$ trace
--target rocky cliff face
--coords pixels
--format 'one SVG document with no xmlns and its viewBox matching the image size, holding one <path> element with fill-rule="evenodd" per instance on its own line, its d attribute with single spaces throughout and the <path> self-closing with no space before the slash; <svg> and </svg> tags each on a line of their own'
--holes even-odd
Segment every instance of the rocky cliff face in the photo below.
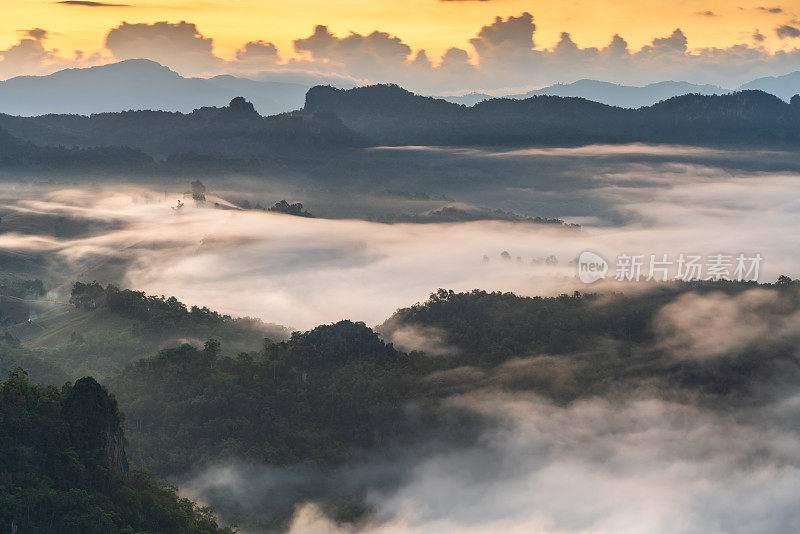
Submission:
<svg viewBox="0 0 800 534">
<path fill-rule="evenodd" d="M 87 459 L 103 461 L 117 472 L 124 475 L 130 470 L 125 451 L 125 443 L 121 417 L 115 399 L 97 381 L 90 377 L 85 377 L 78 380 L 69 391 L 63 405 L 62 412 L 69 424 L 71 437 L 79 453 Z"/>
</svg>

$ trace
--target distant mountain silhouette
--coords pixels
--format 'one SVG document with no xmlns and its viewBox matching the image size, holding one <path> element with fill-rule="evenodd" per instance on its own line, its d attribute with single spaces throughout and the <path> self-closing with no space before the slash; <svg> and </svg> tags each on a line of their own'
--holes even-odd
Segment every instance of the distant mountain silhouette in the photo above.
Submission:
<svg viewBox="0 0 800 534">
<path fill-rule="evenodd" d="M 684 95 L 637 109 L 625 109 L 574 97 L 536 96 L 525 99 L 491 99 L 469 107 L 415 94 L 395 85 L 377 85 L 346 90 L 319 85 L 308 91 L 303 110 L 267 117 L 261 116 L 250 101 L 238 96 L 222 107 L 200 107 L 189 113 L 157 111 L 133 111 L 100 113 L 89 116 L 57 114 L 24 117 L 0 114 L 0 168 L 39 169 L 54 171 L 88 169 L 96 171 L 121 170 L 174 174 L 224 172 L 249 173 L 268 168 L 283 168 L 290 164 L 327 170 L 332 157 L 354 155 L 353 149 L 382 145 L 487 146 L 504 147 L 545 146 L 574 146 L 598 143 L 664 143 L 703 146 L 800 148 L 800 97 L 789 103 L 765 92 L 750 90 L 721 95 Z"/>
<path fill-rule="evenodd" d="M 740 90 L 761 90 L 775 95 L 787 102 L 795 95 L 800 94 L 800 71 L 796 71 L 783 76 L 771 77 L 765 77 L 754 80 L 741 86 Z"/>
<path fill-rule="evenodd" d="M 336 115 L 329 112 L 283 114 L 264 118 L 257 113 L 252 103 L 241 97 L 236 97 L 225 107 L 201 107 L 190 113 L 155 111 L 132 111 L 96 114 L 89 116 L 52 114 L 32 117 L 23 117 L 0 114 L 0 168 L 15 168 L 78 169 L 88 167 L 99 170 L 125 168 L 132 171 L 153 171 L 175 173 L 250 172 L 259 167 L 259 162 L 275 162 L 287 158 L 313 159 L 314 155 L 345 151 L 373 144 L 370 140 L 346 127 Z"/>
<path fill-rule="evenodd" d="M 466 106 L 472 106 L 483 101 L 499 97 L 496 97 L 485 93 L 472 92 L 462 95 L 446 95 L 435 97 L 449 102 Z"/>
<path fill-rule="evenodd" d="M 16 115 L 71 114 L 87 114 L 128 110 L 157 110 L 189 112 L 198 107 L 212 105 L 223 106 L 235 96 L 245 96 L 261 114 L 270 115 L 298 109 L 302 106 L 304 95 L 310 85 L 280 82 L 257 81 L 225 75 L 208 78 L 186 78 L 158 63 L 144 59 L 133 59 L 96 67 L 67 69 L 45 76 L 21 76 L 0 82 L 0 113 Z"/>
<path fill-rule="evenodd" d="M 652 105 L 666 99 L 687 94 L 699 94 L 708 95 L 729 93 L 731 91 L 715 85 L 700 85 L 687 82 L 666 81 L 650 84 L 642 87 L 634 86 L 629 86 L 587 79 L 583 79 L 570 84 L 556 84 L 522 94 L 515 94 L 509 95 L 503 98 L 523 99 L 541 95 L 569 97 L 578 97 L 613 106 L 628 108 L 637 108 Z M 489 95 L 480 93 L 472 93 L 462 96 L 442 97 L 451 102 L 470 106 L 482 101 L 495 98 Z"/>
<path fill-rule="evenodd" d="M 614 107 L 580 98 L 551 96 L 535 96 L 521 100 L 505 98 L 488 100 L 469 107 L 434 98 L 419 96 L 394 85 L 379 85 L 348 90 L 319 86 L 308 91 L 304 111 L 309 112 L 329 111 L 338 115 L 347 126 L 370 137 L 380 143 L 392 145 L 571 145 L 593 143 L 649 142 L 703 145 L 797 145 L 800 138 L 800 106 L 788 104 L 774 96 L 760 91 L 745 91 L 717 96 L 687 95 L 672 98 L 651 106 L 634 110 Z"/>
</svg>

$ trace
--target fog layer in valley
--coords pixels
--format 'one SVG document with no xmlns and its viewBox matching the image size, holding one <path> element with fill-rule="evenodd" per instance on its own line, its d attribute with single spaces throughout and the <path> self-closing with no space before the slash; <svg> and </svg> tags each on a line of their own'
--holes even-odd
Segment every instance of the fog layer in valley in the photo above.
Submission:
<svg viewBox="0 0 800 534">
<path fill-rule="evenodd" d="M 203 179 L 208 190 L 205 202 L 197 203 L 182 194 L 189 184 L 40 183 L 33 177 L 1 186 L 0 253 L 10 272 L 45 279 L 52 299 L 66 301 L 72 280 L 112 283 L 238 316 L 250 316 L 302 330 L 346 318 L 382 326 L 382 334 L 402 351 L 423 350 L 433 357 L 448 358 L 465 349 L 447 342 L 439 327 L 385 322 L 397 309 L 426 299 L 436 289 L 511 291 L 520 295 L 552 295 L 582 291 L 639 293 L 653 286 L 631 282 L 580 283 L 573 260 L 588 249 L 613 263 L 618 255 L 761 254 L 760 282 L 800 273 L 798 162 L 793 154 L 634 145 L 502 151 L 414 147 L 370 150 L 361 154 L 367 164 L 333 170 L 328 181 L 309 175 L 299 180 Z M 737 292 L 685 292 L 657 310 L 646 343 L 597 339 L 588 353 L 522 355 L 495 365 L 459 367 L 414 378 L 422 392 L 429 384 L 434 398 L 429 405 L 407 404 L 411 442 L 386 445 L 327 469 L 305 464 L 281 467 L 221 458 L 178 480 L 183 493 L 215 507 L 224 521 L 244 521 L 246 533 L 288 517 L 283 526 L 294 534 L 539 532 L 544 534 L 781 533 L 800 529 L 795 496 L 800 489 L 800 403 L 794 389 L 800 317 L 775 287 Z M 443 208 L 509 210 L 524 216 L 558 217 L 582 227 L 496 220 L 421 224 L 372 222 L 404 214 L 425 214 Z M 241 207 L 270 204 L 283 199 L 303 203 L 315 219 Z M 737 379 L 727 394 L 703 386 L 705 377 L 729 377 Z M 330 505 L 360 503 L 363 513 L 342 519 Z M 385 188 L 410 194 L 380 193 Z"/>
<path fill-rule="evenodd" d="M 0 248 L 10 254 L 45 255 L 44 265 L 64 278 L 59 282 L 96 279 L 157 294 L 175 295 L 182 301 L 237 315 L 247 315 L 302 329 L 345 318 L 378 324 L 398 308 L 424 299 L 438 287 L 466 291 L 476 288 L 514 292 L 522 295 L 551 294 L 588 289 L 575 279 L 576 267 L 569 263 L 585 250 L 595 251 L 612 263 L 619 254 L 660 255 L 761 253 L 760 281 L 772 281 L 781 273 L 798 273 L 798 244 L 793 231 L 800 221 L 800 205 L 795 194 L 799 175 L 788 171 L 757 171 L 758 160 L 780 161 L 781 156 L 749 155 L 695 148 L 634 146 L 535 150 L 508 152 L 459 151 L 457 165 L 498 164 L 497 192 L 485 195 L 486 186 L 461 183 L 451 197 L 489 208 L 512 209 L 525 215 L 557 216 L 583 225 L 581 229 L 544 225 L 490 221 L 444 224 L 383 224 L 353 219 L 302 218 L 256 210 L 239 210 L 226 199 L 243 197 L 273 202 L 292 191 L 291 183 L 261 191 L 249 181 L 246 193 L 237 192 L 235 182 L 205 181 L 210 190 L 219 190 L 201 207 L 188 200 L 181 210 L 171 209 L 185 187 L 171 186 L 172 193 L 148 187 L 5 185 Z M 325 193 L 294 193 L 315 216 L 337 211 L 336 191 Z M 61 220 L 56 231 L 46 230 L 41 220 Z M 370 213 L 368 195 L 353 216 Z M 397 212 L 406 209 L 405 201 L 397 200 Z M 725 167 L 713 165 L 729 154 Z M 613 289 L 632 290 L 630 282 Z M 377 210 L 388 210 L 385 198 Z M 542 261 L 553 255 L 559 263 Z"/>
</svg>

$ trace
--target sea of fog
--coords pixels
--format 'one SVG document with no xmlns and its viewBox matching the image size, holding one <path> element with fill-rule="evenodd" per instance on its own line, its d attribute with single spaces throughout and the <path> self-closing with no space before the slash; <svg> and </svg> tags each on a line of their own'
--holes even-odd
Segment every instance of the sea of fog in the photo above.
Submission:
<svg viewBox="0 0 800 534">
<path fill-rule="evenodd" d="M 779 274 L 800 274 L 800 243 L 796 238 L 800 220 L 800 198 L 797 194 L 800 172 L 733 169 L 713 162 L 744 160 L 741 153 L 681 147 L 629 146 L 494 152 L 471 150 L 449 151 L 449 156 L 486 166 L 485 160 L 515 160 L 512 176 L 498 176 L 498 187 L 486 182 L 483 204 L 474 186 L 462 192 L 474 204 L 491 208 L 512 206 L 527 215 L 559 216 L 582 225 L 581 229 L 495 221 L 436 224 L 384 224 L 355 219 L 302 218 L 255 210 L 221 209 L 233 207 L 226 199 L 236 195 L 236 182 L 205 181 L 212 193 L 203 207 L 188 200 L 180 211 L 173 209 L 178 189 L 166 196 L 161 188 L 112 184 L 62 185 L 6 184 L 2 190 L 4 216 L 0 250 L 40 255 L 64 278 L 110 282 L 236 315 L 251 316 L 300 329 L 345 318 L 377 325 L 395 310 L 426 299 L 435 289 L 511 291 L 522 295 L 549 294 L 601 288 L 603 283 L 587 286 L 576 279 L 575 258 L 588 249 L 613 262 L 621 254 L 676 258 L 682 255 L 761 254 L 759 280 L 774 281 Z M 59 217 L 86 222 L 86 231 L 66 236 L 38 233 L 35 225 L 15 226 L 11 215 Z M 441 152 L 445 150 L 415 147 L 391 152 Z M 754 153 L 747 162 L 772 161 L 768 154 Z M 611 284 L 614 290 L 633 290 L 633 282 Z M 306 205 L 312 212 L 325 213 L 319 196 L 317 205 Z M 553 255 L 558 263 L 541 261 Z M 558 173 L 565 182 L 556 187 Z"/>
<path fill-rule="evenodd" d="M 360 205 L 345 219 L 347 195 L 318 183 L 325 194 L 294 193 L 291 182 L 202 178 L 210 191 L 203 206 L 186 199 L 184 208 L 173 209 L 188 184 L 155 185 L 10 182 L 1 185 L 0 251 L 5 259 L 25 257 L 57 286 L 55 298 L 65 298 L 71 280 L 110 282 L 238 316 L 252 316 L 300 330 L 346 318 L 379 325 L 397 309 L 424 300 L 436 289 L 510 291 L 522 295 L 549 295 L 576 291 L 637 291 L 644 286 L 631 281 L 585 284 L 576 277 L 575 259 L 586 250 L 612 261 L 620 255 L 761 255 L 759 281 L 772 282 L 781 274 L 800 277 L 800 167 L 794 154 L 638 146 L 500 151 L 410 147 L 373 150 L 370 155 L 386 164 L 388 182 L 372 187 L 446 194 L 461 206 L 477 206 L 566 219 L 582 228 L 493 221 L 434 224 L 384 224 L 366 220 L 371 196 L 359 195 Z M 441 445 L 434 435 L 391 455 L 365 455 L 324 474 L 309 466 L 275 467 L 221 459 L 219 464 L 199 466 L 189 478 L 177 481 L 184 493 L 237 517 L 260 519 L 281 498 L 297 507 L 288 528 L 293 534 L 418 533 L 664 534 L 779 533 L 800 531 L 800 513 L 795 500 L 800 488 L 800 397 L 792 390 L 770 391 L 760 406 L 710 406 L 702 398 L 677 400 L 646 381 L 621 385 L 617 393 L 560 404 L 528 392 L 511 392 L 501 386 L 510 377 L 542 372 L 566 388 L 574 375 L 569 356 L 554 362 L 537 357 L 512 360 L 492 369 L 459 368 L 448 372 L 447 380 L 468 385 L 444 400 L 442 408 L 464 410 L 494 422 L 464 446 Z M 780 315 L 775 292 L 755 288 L 736 296 L 688 294 L 660 311 L 664 331 L 655 331 L 657 346 L 677 358 L 709 358 L 764 337 L 800 338 L 800 317 Z M 358 492 L 373 512 L 360 524 L 337 524 L 315 500 L 301 497 L 314 492 Z M 239 198 L 304 200 L 316 219 L 236 207 Z M 423 348 L 446 355 L 449 349 L 422 333 L 398 331 L 394 340 L 403 349 Z M 381 196 L 380 209 L 406 210 L 410 203 Z"/>
</svg>

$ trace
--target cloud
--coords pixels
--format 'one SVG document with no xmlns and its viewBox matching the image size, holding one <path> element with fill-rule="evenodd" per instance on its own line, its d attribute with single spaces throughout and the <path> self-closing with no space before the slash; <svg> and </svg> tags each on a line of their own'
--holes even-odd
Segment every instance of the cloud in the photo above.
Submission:
<svg viewBox="0 0 800 534">
<path fill-rule="evenodd" d="M 421 70 L 428 70 L 432 68 L 432 63 L 427 54 L 426 50 L 419 50 L 414 57 L 411 63 L 412 67 Z"/>
<path fill-rule="evenodd" d="M 56 4 L 69 5 L 75 6 L 96 7 L 131 7 L 131 4 L 124 4 L 110 3 L 98 2 L 86 0 L 62 0 L 55 2 Z"/>
<path fill-rule="evenodd" d="M 105 46 L 119 59 L 145 58 L 160 62 L 183 72 L 196 72 L 211 71 L 222 64 L 222 60 L 213 54 L 213 39 L 203 36 L 194 24 L 183 21 L 176 23 L 162 21 L 151 24 L 125 22 L 110 30 L 106 37 Z"/>
<path fill-rule="evenodd" d="M 767 38 L 757 30 L 751 36 L 750 44 L 736 44 L 726 47 L 690 48 L 690 37 L 678 28 L 668 35 L 655 37 L 639 50 L 632 50 L 622 35 L 616 33 L 605 47 L 582 47 L 579 35 L 562 32 L 558 42 L 550 48 L 537 48 L 535 38 L 537 27 L 530 12 L 505 17 L 497 16 L 491 23 L 481 26 L 466 48 L 451 45 L 441 57 L 432 57 L 424 50 L 415 50 L 399 36 L 378 30 L 364 34 L 355 32 L 339 37 L 323 24 L 315 26 L 311 34 L 294 40 L 295 58 L 280 50 L 268 39 L 255 39 L 244 43 L 231 59 L 225 60 L 214 54 L 213 41 L 190 22 L 123 23 L 108 32 L 106 48 L 113 56 L 75 51 L 72 58 L 57 57 L 57 52 L 32 43 L 19 43 L 16 48 L 0 52 L 11 58 L 0 70 L 11 74 L 51 72 L 60 66 L 92 65 L 113 59 L 148 58 L 164 64 L 185 75 L 236 74 L 264 79 L 312 79 L 322 83 L 339 80 L 346 84 L 397 83 L 411 90 L 428 94 L 482 92 L 498 95 L 523 92 L 533 87 L 588 78 L 640 85 L 669 79 L 712 84 L 733 88 L 759 77 L 779 75 L 795 69 L 800 57 L 800 48 L 770 52 L 761 45 Z M 774 30 L 782 40 L 800 36 L 800 30 L 791 22 Z"/>
<path fill-rule="evenodd" d="M 612 38 L 611 42 L 602 50 L 603 55 L 611 59 L 618 59 L 629 55 L 628 44 L 626 40 L 616 33 Z"/>
<path fill-rule="evenodd" d="M 236 51 L 236 59 L 239 61 L 254 61 L 262 63 L 274 63 L 280 60 L 278 50 L 273 43 L 260 40 L 246 43 L 241 49 Z"/>
<path fill-rule="evenodd" d="M 718 15 L 712 11 L 708 10 L 704 11 L 695 12 L 695 15 L 710 17 L 714 17 Z"/>
<path fill-rule="evenodd" d="M 472 65 L 469 64 L 469 55 L 467 51 L 463 49 L 455 47 L 451 47 L 443 54 L 440 65 L 440 69 L 450 72 L 466 69 L 472 69 Z"/>
<path fill-rule="evenodd" d="M 513 63 L 516 58 L 530 56 L 534 47 L 533 37 L 536 27 L 531 13 L 525 12 L 518 17 L 510 16 L 505 19 L 497 16 L 492 24 L 483 26 L 479 31 L 477 37 L 469 40 L 479 57 L 481 62 L 498 62 L 508 60 Z"/>
<path fill-rule="evenodd" d="M 444 398 L 440 413 L 466 413 L 485 422 L 471 439 L 458 442 L 438 440 L 432 423 L 420 430 L 421 442 L 379 458 L 363 456 L 324 475 L 314 472 L 299 480 L 297 467 L 284 469 L 241 463 L 213 467 L 185 483 L 190 496 L 216 497 L 242 516 L 251 517 L 291 496 L 302 497 L 297 489 L 305 483 L 309 499 L 298 507 L 288 529 L 289 534 L 418 534 L 436 532 L 479 534 L 490 532 L 557 534 L 654 534 L 658 533 L 703 534 L 710 532 L 781 534 L 800 521 L 800 514 L 792 498 L 800 489 L 800 437 L 793 422 L 800 416 L 797 397 L 778 397 L 767 405 L 730 411 L 706 406 L 700 401 L 679 402 L 636 391 L 557 404 L 529 392 L 512 392 L 486 387 L 486 378 L 473 373 L 471 390 Z M 332 496 L 353 495 L 352 487 L 359 487 L 363 504 L 374 512 L 355 524 L 335 520 L 326 512 Z M 325 495 L 326 489 L 314 492 L 314 483 L 343 490 Z"/>
<path fill-rule="evenodd" d="M 445 341 L 445 331 L 435 327 L 425 327 L 410 325 L 399 325 L 386 322 L 380 329 L 381 334 L 398 349 L 406 352 L 415 351 L 422 351 L 431 356 L 451 356 L 460 352 L 458 348 L 450 345 Z"/>
<path fill-rule="evenodd" d="M 784 12 L 784 10 L 780 7 L 772 7 L 770 8 L 761 6 L 756 9 L 763 11 L 774 14 L 779 14 Z"/>
<path fill-rule="evenodd" d="M 658 52 L 663 51 L 685 53 L 688 48 L 688 40 L 685 34 L 678 28 L 668 37 L 653 39 L 651 47 L 645 47 L 645 50 L 650 50 Z"/>
<path fill-rule="evenodd" d="M 703 295 L 691 293 L 684 295 L 662 308 L 654 321 L 654 329 L 659 337 L 662 348 L 679 358 L 704 359 L 747 349 L 754 344 L 768 340 L 773 343 L 783 339 L 796 339 L 800 334 L 800 313 L 786 313 L 792 309 L 791 303 L 785 301 L 777 292 L 755 289 L 734 296 L 718 293 Z"/>
<path fill-rule="evenodd" d="M 32 28 L 34 29 L 24 30 L 23 31 L 24 34 L 38 41 L 41 41 L 47 39 L 50 33 L 46 30 L 41 28 Z"/>
<path fill-rule="evenodd" d="M 6 77 L 28 74 L 37 74 L 43 70 L 45 64 L 55 60 L 57 51 L 46 49 L 44 43 L 48 36 L 48 31 L 40 28 L 34 28 L 22 31 L 27 37 L 22 39 L 16 44 L 5 50 L 0 52 L 0 71 Z"/>
<path fill-rule="evenodd" d="M 790 25 L 786 24 L 777 27 L 775 31 L 777 35 L 780 39 L 792 38 L 792 39 L 800 37 L 800 28 Z"/>
<path fill-rule="evenodd" d="M 308 37 L 294 40 L 294 47 L 297 52 L 310 54 L 311 59 L 331 63 L 345 67 L 353 74 L 357 76 L 391 77 L 391 73 L 407 60 L 411 53 L 411 48 L 400 39 L 385 32 L 374 31 L 366 36 L 352 31 L 348 36 L 340 38 L 336 36 L 324 25 L 319 25 L 314 28 L 314 32 Z"/>
</svg>

